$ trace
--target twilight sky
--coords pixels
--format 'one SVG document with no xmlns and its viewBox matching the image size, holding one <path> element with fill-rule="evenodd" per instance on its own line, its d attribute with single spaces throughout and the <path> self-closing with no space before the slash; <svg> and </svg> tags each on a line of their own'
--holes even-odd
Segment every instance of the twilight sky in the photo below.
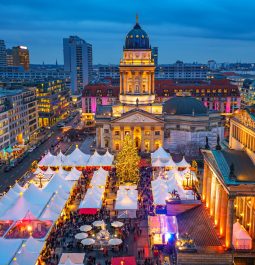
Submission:
<svg viewBox="0 0 255 265">
<path fill-rule="evenodd" d="M 118 63 L 122 54 L 122 49 L 126 34 L 134 26 L 136 13 L 138 13 L 140 24 L 150 37 L 151 46 L 159 46 L 159 63 L 172 63 L 179 59 L 188 62 L 205 62 L 209 59 L 214 59 L 219 62 L 255 62 L 255 0 L 249 0 L 70 0 L 0 0 L 0 38 L 5 40 L 7 47 L 19 45 L 27 45 L 30 50 L 31 63 L 55 63 L 56 58 L 59 63 L 63 63 L 62 38 L 71 35 L 77 35 L 93 45 L 93 63 Z"/>
</svg>

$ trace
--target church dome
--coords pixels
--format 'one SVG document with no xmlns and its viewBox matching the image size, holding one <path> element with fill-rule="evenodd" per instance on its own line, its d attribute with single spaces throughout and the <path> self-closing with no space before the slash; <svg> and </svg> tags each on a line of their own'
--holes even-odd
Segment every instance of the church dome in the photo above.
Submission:
<svg viewBox="0 0 255 265">
<path fill-rule="evenodd" d="M 138 17 L 136 23 L 131 31 L 130 30 L 126 37 L 124 49 L 150 49 L 149 40 L 149 38 L 147 34 L 141 27 L 138 22 Z"/>
<path fill-rule="evenodd" d="M 163 103 L 163 112 L 167 114 L 174 115 L 189 115 L 194 116 L 201 115 L 205 115 L 208 113 L 208 109 L 205 107 L 201 101 L 196 99 L 192 97 L 186 97 L 179 96 L 171 98 Z"/>
</svg>

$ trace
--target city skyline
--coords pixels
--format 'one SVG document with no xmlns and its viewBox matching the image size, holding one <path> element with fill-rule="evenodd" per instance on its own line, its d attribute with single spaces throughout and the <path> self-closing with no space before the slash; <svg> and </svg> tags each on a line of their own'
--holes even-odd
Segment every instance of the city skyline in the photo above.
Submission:
<svg viewBox="0 0 255 265">
<path fill-rule="evenodd" d="M 125 36 L 130 28 L 135 22 L 135 14 L 139 13 L 139 22 L 148 33 L 151 40 L 151 46 L 159 46 L 159 63 L 172 63 L 179 59 L 188 62 L 198 61 L 204 63 L 211 59 L 221 62 L 251 62 L 255 61 L 255 56 L 252 57 L 255 45 L 255 32 L 253 28 L 253 17 L 255 4 L 248 0 L 232 2 L 228 0 L 221 1 L 217 0 L 197 1 L 186 0 L 180 1 L 165 1 L 160 7 L 155 1 L 137 1 L 131 0 L 123 2 L 109 1 L 105 2 L 100 0 L 94 1 L 73 1 L 71 7 L 68 1 L 61 1 L 61 4 L 47 0 L 42 4 L 30 0 L 26 0 L 21 3 L 17 1 L 0 3 L 1 13 L 0 22 L 2 26 L 0 30 L 1 39 L 5 39 L 7 48 L 19 45 L 27 45 L 31 53 L 31 63 L 54 63 L 57 59 L 59 63 L 63 64 L 63 53 L 62 44 L 63 38 L 76 35 L 93 45 L 93 63 L 115 64 L 119 62 Z"/>
</svg>

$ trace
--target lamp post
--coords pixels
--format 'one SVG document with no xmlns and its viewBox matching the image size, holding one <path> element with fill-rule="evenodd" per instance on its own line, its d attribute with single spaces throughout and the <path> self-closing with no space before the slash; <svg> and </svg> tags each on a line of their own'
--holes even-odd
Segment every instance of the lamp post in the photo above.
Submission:
<svg viewBox="0 0 255 265">
<path fill-rule="evenodd" d="M 43 187 L 42 182 L 43 177 L 44 179 L 44 175 L 40 172 L 37 176 L 38 180 L 39 178 L 39 184 L 40 182 L 39 187 L 42 188 Z"/>
</svg>

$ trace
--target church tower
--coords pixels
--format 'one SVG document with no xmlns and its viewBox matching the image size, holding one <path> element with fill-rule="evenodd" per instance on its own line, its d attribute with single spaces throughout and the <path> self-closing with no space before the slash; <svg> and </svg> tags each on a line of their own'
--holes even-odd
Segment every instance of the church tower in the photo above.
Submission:
<svg viewBox="0 0 255 265">
<path fill-rule="evenodd" d="M 155 66 L 149 41 L 149 38 L 147 34 L 141 27 L 138 22 L 138 15 L 136 18 L 136 23 L 131 31 L 126 35 L 125 44 L 123 50 L 123 58 L 121 59 L 119 68 L 120 70 L 120 95 L 119 97 L 120 103 L 130 105 L 146 105 L 154 103 L 155 99 L 154 78 L 155 70 Z"/>
</svg>

